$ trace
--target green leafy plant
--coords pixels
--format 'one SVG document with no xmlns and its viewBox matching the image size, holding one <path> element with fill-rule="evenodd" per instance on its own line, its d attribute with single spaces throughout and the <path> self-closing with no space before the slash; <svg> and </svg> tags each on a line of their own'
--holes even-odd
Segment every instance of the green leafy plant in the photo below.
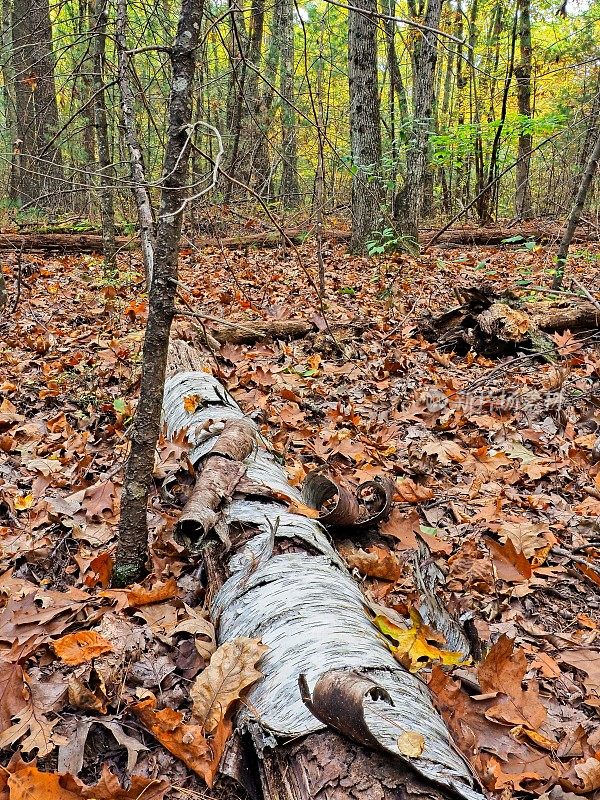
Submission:
<svg viewBox="0 0 600 800">
<path fill-rule="evenodd" d="M 371 238 L 366 242 L 366 246 L 369 256 L 379 255 L 396 251 L 404 251 L 414 255 L 418 255 L 418 244 L 412 236 L 398 234 L 392 227 L 387 227 L 379 231 L 374 231 Z"/>
</svg>

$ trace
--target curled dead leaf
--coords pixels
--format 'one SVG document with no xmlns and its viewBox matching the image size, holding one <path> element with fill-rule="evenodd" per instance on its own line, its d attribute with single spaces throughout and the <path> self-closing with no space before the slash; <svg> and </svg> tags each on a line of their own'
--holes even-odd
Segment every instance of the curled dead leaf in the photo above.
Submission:
<svg viewBox="0 0 600 800">
<path fill-rule="evenodd" d="M 160 582 L 148 589 L 138 584 L 133 586 L 127 593 L 129 605 L 136 608 L 157 603 L 174 598 L 178 593 L 178 585 L 173 577 L 164 582 Z"/>
</svg>

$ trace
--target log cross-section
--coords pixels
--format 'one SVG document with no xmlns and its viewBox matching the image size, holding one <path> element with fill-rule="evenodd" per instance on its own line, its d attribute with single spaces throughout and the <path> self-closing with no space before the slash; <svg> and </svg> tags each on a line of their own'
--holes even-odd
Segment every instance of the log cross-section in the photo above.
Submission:
<svg viewBox="0 0 600 800">
<path fill-rule="evenodd" d="M 378 800 L 461 797 L 471 800 L 482 799 L 468 764 L 457 750 L 422 681 L 397 663 L 369 619 L 365 599 L 318 522 L 287 509 L 302 500 L 257 428 L 216 379 L 204 372 L 190 370 L 195 354 L 184 342 L 173 342 L 163 407 L 168 436 L 185 432 L 190 445 L 189 459 L 197 468 L 197 486 L 182 516 L 187 524 L 196 520 L 199 543 L 204 542 L 207 552 L 220 552 L 223 578 L 220 587 L 210 586 L 211 614 L 220 643 L 242 636 L 261 639 L 269 648 L 258 665 L 264 677 L 251 689 L 236 720 L 238 736 L 251 743 L 255 753 L 246 766 L 246 776 L 254 771 L 255 781 L 244 781 L 252 797 L 282 800 Z M 342 695 L 351 702 L 344 725 L 334 722 L 344 716 L 344 709 L 316 708 L 328 692 L 315 691 L 332 672 L 346 689 Z M 398 746 L 403 734 L 414 734 L 423 741 L 421 754 L 408 757 Z M 239 547 L 229 550 L 207 530 L 212 521 L 214 529 L 224 524 Z M 218 489 L 212 461 L 220 464 L 225 484 Z M 185 401 L 190 395 L 194 397 L 193 412 Z M 199 509 L 199 498 L 206 498 L 206 509 Z M 248 435 L 253 437 L 253 448 L 248 448 Z M 234 445 L 236 430 L 241 446 Z"/>
</svg>

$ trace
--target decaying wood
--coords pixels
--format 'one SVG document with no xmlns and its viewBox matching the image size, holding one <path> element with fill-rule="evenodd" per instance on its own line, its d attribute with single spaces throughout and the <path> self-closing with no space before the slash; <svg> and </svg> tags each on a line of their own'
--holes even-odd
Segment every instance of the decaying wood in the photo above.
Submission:
<svg viewBox="0 0 600 800">
<path fill-rule="evenodd" d="M 203 525 L 210 516 L 197 508 L 204 495 L 207 509 L 219 518 L 205 540 L 204 553 L 211 613 L 221 643 L 244 635 L 260 638 L 269 648 L 258 666 L 264 676 L 250 691 L 238 715 L 236 736 L 221 768 L 238 779 L 251 797 L 284 800 L 400 800 L 442 800 L 451 796 L 482 800 L 469 768 L 452 744 L 444 724 L 433 708 L 427 687 L 397 664 L 365 613 L 365 599 L 317 521 L 288 510 L 290 504 L 302 501 L 252 422 L 216 380 L 205 373 L 188 371 L 194 355 L 188 346 L 181 342 L 173 346 L 163 406 L 168 437 L 184 431 L 190 444 L 189 460 L 196 465 L 198 489 L 194 494 L 195 512 Z M 302 700 L 313 693 L 318 680 L 332 670 L 356 671 L 373 691 L 349 693 L 360 706 L 349 719 L 362 720 L 362 731 L 352 724 L 342 727 L 347 736 L 326 727 Z M 399 750 L 398 737 L 406 731 L 423 733 L 423 755 L 408 758 Z M 219 540 L 219 526 L 227 526 L 234 544 L 229 552 Z M 193 393 L 199 402 L 193 411 L 188 411 L 183 400 Z M 241 467 L 246 475 L 232 488 L 231 476 Z M 373 736 L 368 741 L 381 752 L 365 746 L 365 725 Z M 330 714 L 329 725 L 335 727 L 340 715 Z M 303 675 L 303 694 L 298 682 Z"/>
<path fill-rule="evenodd" d="M 573 302 L 549 302 L 525 305 L 526 311 L 535 326 L 548 333 L 555 332 L 591 330 L 598 328 L 600 324 L 600 310 L 588 301 L 581 300 Z"/>
<path fill-rule="evenodd" d="M 103 253 L 103 240 L 101 235 L 84 233 L 63 233 L 29 234 L 1 233 L 0 238 L 0 250 L 9 250 L 29 252 L 48 252 L 91 253 Z M 116 237 L 115 242 L 118 249 L 134 246 L 134 242 L 128 237 Z"/>
<path fill-rule="evenodd" d="M 264 322 L 248 322 L 240 323 L 238 327 L 233 323 L 211 325 L 210 331 L 213 337 L 221 344 L 227 343 L 238 344 L 251 344 L 259 341 L 275 339 L 292 339 L 301 338 L 315 330 L 314 326 L 309 322 L 305 320 L 291 319 L 293 320 L 275 320 Z"/>
<path fill-rule="evenodd" d="M 192 547 L 212 529 L 218 533 L 222 541 L 229 543 L 226 525 L 222 524 L 219 511 L 226 502 L 230 500 L 238 483 L 244 474 L 243 462 L 251 453 L 255 445 L 254 430 L 245 420 L 228 420 L 225 424 L 222 433 L 217 437 L 198 474 L 194 489 L 183 510 L 178 521 L 176 530 L 183 540 Z"/>
<path fill-rule="evenodd" d="M 588 300 L 574 296 L 537 302 L 523 303 L 513 296 L 502 297 L 485 288 L 468 288 L 456 292 L 462 301 L 461 305 L 435 317 L 424 320 L 420 329 L 424 336 L 440 345 L 449 346 L 462 345 L 490 355 L 501 354 L 511 347 L 526 347 L 545 350 L 550 341 L 546 335 L 552 333 L 561 333 L 567 330 L 574 332 L 599 329 L 600 325 L 600 311 L 596 305 Z"/>
</svg>

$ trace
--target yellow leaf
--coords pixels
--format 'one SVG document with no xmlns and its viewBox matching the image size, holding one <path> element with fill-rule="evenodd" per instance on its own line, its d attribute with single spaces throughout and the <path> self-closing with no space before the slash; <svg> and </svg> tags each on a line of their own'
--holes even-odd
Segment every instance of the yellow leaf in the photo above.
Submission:
<svg viewBox="0 0 600 800">
<path fill-rule="evenodd" d="M 33 501 L 33 494 L 29 494 L 23 496 L 23 495 L 16 497 L 14 502 L 14 506 L 17 511 L 22 511 L 27 510 L 32 507 Z"/>
<path fill-rule="evenodd" d="M 184 408 L 189 414 L 193 414 L 198 408 L 201 404 L 201 399 L 199 395 L 195 394 L 193 395 L 188 395 L 184 397 L 183 402 Z"/>
<path fill-rule="evenodd" d="M 456 665 L 466 663 L 462 653 L 442 649 L 444 642 L 444 637 L 424 624 L 416 610 L 410 609 L 411 623 L 410 628 L 404 629 L 394 624 L 383 615 L 377 615 L 373 621 L 375 625 L 386 637 L 386 643 L 397 660 L 407 669 L 411 672 L 416 672 L 434 663 L 445 665 Z"/>
<path fill-rule="evenodd" d="M 397 740 L 397 744 L 400 754 L 410 758 L 416 758 L 422 755 L 425 744 L 425 739 L 423 735 L 414 731 L 406 731 L 399 736 Z"/>
</svg>

